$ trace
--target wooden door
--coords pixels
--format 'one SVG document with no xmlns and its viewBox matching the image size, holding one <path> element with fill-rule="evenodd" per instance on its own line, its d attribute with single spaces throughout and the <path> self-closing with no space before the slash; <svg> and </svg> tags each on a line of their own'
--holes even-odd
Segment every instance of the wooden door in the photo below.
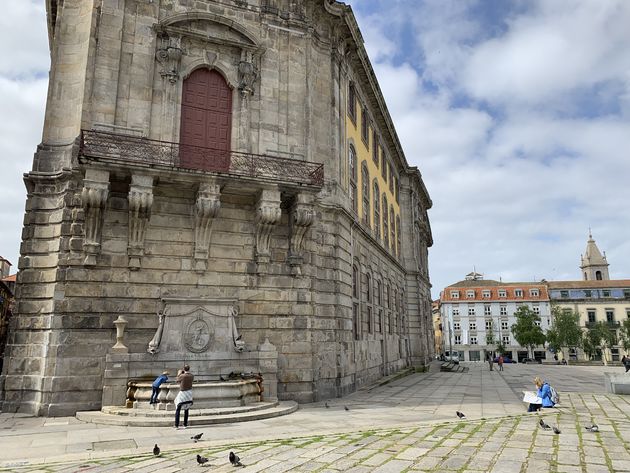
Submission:
<svg viewBox="0 0 630 473">
<path fill-rule="evenodd" d="M 182 167 L 212 171 L 228 171 L 229 165 L 231 129 L 232 93 L 224 78 L 217 71 L 205 69 L 197 69 L 183 82 L 183 89 L 180 134 L 180 163 Z"/>
</svg>

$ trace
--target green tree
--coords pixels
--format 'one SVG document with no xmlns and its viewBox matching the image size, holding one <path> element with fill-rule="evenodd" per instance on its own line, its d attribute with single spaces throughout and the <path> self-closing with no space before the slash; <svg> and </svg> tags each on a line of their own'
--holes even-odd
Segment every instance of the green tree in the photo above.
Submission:
<svg viewBox="0 0 630 473">
<path fill-rule="evenodd" d="M 619 331 L 619 339 L 620 343 L 626 352 L 630 352 L 630 318 L 628 318 L 621 323 L 621 327 Z"/>
<path fill-rule="evenodd" d="M 492 345 L 494 345 L 495 341 L 494 333 L 492 327 L 489 327 L 486 333 L 486 343 L 489 347 Z"/>
<path fill-rule="evenodd" d="M 589 360 L 593 358 L 594 355 L 596 355 L 598 347 L 597 342 L 593 337 L 593 335 L 590 330 L 583 333 L 582 342 L 582 347 Z"/>
<path fill-rule="evenodd" d="M 497 347 L 496 351 L 501 355 L 505 355 L 506 351 L 506 349 L 505 345 L 501 342 L 500 341 L 497 345 Z"/>
<path fill-rule="evenodd" d="M 531 358 L 533 358 L 533 351 L 534 347 L 544 344 L 546 338 L 539 324 L 541 319 L 533 310 L 526 306 L 520 306 L 515 313 L 517 319 L 516 323 L 512 325 L 511 330 L 514 337 L 521 346 L 527 347 Z"/>
<path fill-rule="evenodd" d="M 588 336 L 589 340 L 596 349 L 600 348 L 603 354 L 604 362 L 607 362 L 607 358 L 606 354 L 608 349 L 614 345 L 616 341 L 616 337 L 615 332 L 610 329 L 607 323 L 603 321 L 599 321 L 588 330 Z"/>
<path fill-rule="evenodd" d="M 564 349 L 576 348 L 582 346 L 582 337 L 583 333 L 579 323 L 580 317 L 578 313 L 569 309 L 563 309 L 557 306 L 552 306 L 552 312 L 553 324 L 551 329 L 547 333 L 547 341 L 554 351 L 561 351 L 564 359 L 568 361 L 569 357 L 565 355 Z"/>
</svg>

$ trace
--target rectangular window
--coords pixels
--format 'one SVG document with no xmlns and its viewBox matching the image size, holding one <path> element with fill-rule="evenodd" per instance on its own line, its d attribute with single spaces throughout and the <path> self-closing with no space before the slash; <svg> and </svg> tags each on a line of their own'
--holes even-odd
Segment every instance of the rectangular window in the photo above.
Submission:
<svg viewBox="0 0 630 473">
<path fill-rule="evenodd" d="M 473 290 L 467 290 L 466 295 L 466 297 L 470 299 L 475 297 L 475 291 Z"/>
<path fill-rule="evenodd" d="M 606 318 L 607 322 L 612 323 L 615 321 L 614 313 L 614 309 L 606 309 Z"/>
<path fill-rule="evenodd" d="M 531 297 L 539 297 L 540 293 L 539 294 L 539 289 L 535 288 L 536 289 L 530 289 L 529 292 Z"/>
<path fill-rule="evenodd" d="M 469 329 L 472 330 L 476 330 L 476 322 L 470 322 L 469 325 Z"/>
<path fill-rule="evenodd" d="M 394 194 L 394 182 L 395 178 L 393 174 L 393 168 L 390 163 L 389 168 L 389 188 L 391 193 Z"/>
<path fill-rule="evenodd" d="M 359 305 L 360 304 L 357 303 L 353 304 L 353 328 L 354 340 L 359 340 L 360 338 L 360 331 L 359 310 Z"/>
<path fill-rule="evenodd" d="M 366 106 L 362 106 L 361 111 L 361 136 L 364 143 L 369 150 L 369 124 L 367 110 Z"/>
<path fill-rule="evenodd" d="M 386 156 L 384 150 L 381 150 L 381 175 L 385 182 L 387 182 L 387 173 L 388 165 L 387 167 Z"/>
<path fill-rule="evenodd" d="M 489 299 L 491 296 L 491 291 L 489 290 L 483 290 L 482 293 L 482 298 Z"/>
<path fill-rule="evenodd" d="M 460 330 L 461 326 L 460 328 L 460 323 L 458 322 L 454 322 L 453 325 L 453 330 Z"/>
<path fill-rule="evenodd" d="M 594 310 L 588 310 L 587 312 L 588 322 L 591 323 L 595 323 L 596 321 L 596 311 Z"/>
<path fill-rule="evenodd" d="M 484 307 L 484 315 L 491 315 L 491 305 L 489 304 L 485 304 Z"/>
<path fill-rule="evenodd" d="M 540 307 L 536 305 L 535 304 L 532 308 L 532 311 L 537 315 L 541 314 L 540 313 Z"/>
<path fill-rule="evenodd" d="M 508 330 L 508 321 L 501 321 L 501 329 L 504 330 Z"/>
<path fill-rule="evenodd" d="M 500 298 L 504 298 L 507 297 L 507 291 L 504 289 L 499 289 L 498 291 L 498 295 Z"/>
<path fill-rule="evenodd" d="M 351 118 L 352 122 L 356 124 L 356 92 L 353 84 L 350 84 L 348 91 L 348 114 Z"/>
<path fill-rule="evenodd" d="M 376 130 L 373 129 L 372 136 L 372 155 L 373 161 L 376 165 L 378 168 L 379 160 L 379 142 L 377 137 Z"/>
<path fill-rule="evenodd" d="M 510 343 L 510 337 L 508 336 L 502 336 L 502 343 L 505 345 L 509 345 Z"/>
<path fill-rule="evenodd" d="M 623 295 L 625 299 L 630 299 L 630 289 L 624 289 L 623 291 Z"/>
<path fill-rule="evenodd" d="M 515 297 L 523 297 L 523 290 L 521 289 L 515 289 Z"/>
<path fill-rule="evenodd" d="M 561 290 L 560 292 L 560 296 L 563 298 L 568 298 L 569 296 L 569 291 L 567 290 Z"/>
<path fill-rule="evenodd" d="M 591 298 L 592 296 L 592 291 L 590 290 L 584 290 L 584 296 L 587 298 Z"/>
<path fill-rule="evenodd" d="M 490 320 L 486 320 L 485 322 L 485 326 L 486 330 L 491 330 L 492 328 L 492 321 Z"/>
<path fill-rule="evenodd" d="M 367 307 L 367 322 L 368 328 L 367 326 L 368 332 L 369 333 L 373 333 L 373 318 L 372 307 Z"/>
<path fill-rule="evenodd" d="M 395 189 L 395 199 L 397 203 L 399 203 L 400 183 L 398 178 L 396 178 Z"/>
<path fill-rule="evenodd" d="M 453 316 L 459 316 L 459 308 L 457 307 L 453 307 L 452 312 Z"/>
<path fill-rule="evenodd" d="M 479 344 L 477 342 L 477 337 L 475 336 L 471 336 L 470 339 L 470 343 L 471 345 L 475 345 Z"/>
<path fill-rule="evenodd" d="M 459 335 L 455 335 L 454 338 L 454 344 L 459 345 L 461 344 L 461 336 Z"/>
<path fill-rule="evenodd" d="M 538 327 L 542 326 L 541 325 L 541 321 L 537 320 L 533 322 L 535 323 L 534 324 Z"/>
<path fill-rule="evenodd" d="M 602 293 L 603 297 L 610 297 L 611 293 L 610 290 L 603 290 Z"/>
<path fill-rule="evenodd" d="M 459 299 L 459 291 L 451 291 L 450 294 L 452 299 Z"/>
<path fill-rule="evenodd" d="M 476 307 L 469 307 L 468 310 L 468 315 L 470 316 L 474 316 L 476 315 L 475 308 Z"/>
<path fill-rule="evenodd" d="M 500 306 L 500 315 L 507 315 L 507 306 L 503 304 L 501 305 Z"/>
</svg>

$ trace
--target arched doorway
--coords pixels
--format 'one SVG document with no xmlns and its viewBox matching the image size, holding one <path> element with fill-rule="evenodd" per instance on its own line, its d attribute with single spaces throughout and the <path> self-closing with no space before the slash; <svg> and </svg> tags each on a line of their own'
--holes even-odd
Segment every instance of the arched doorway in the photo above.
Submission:
<svg viewBox="0 0 630 473">
<path fill-rule="evenodd" d="M 212 171 L 228 171 L 230 162 L 231 123 L 232 103 L 232 92 L 222 75 L 216 71 L 203 68 L 194 71 L 183 83 L 180 135 L 180 163 L 182 167 Z"/>
</svg>

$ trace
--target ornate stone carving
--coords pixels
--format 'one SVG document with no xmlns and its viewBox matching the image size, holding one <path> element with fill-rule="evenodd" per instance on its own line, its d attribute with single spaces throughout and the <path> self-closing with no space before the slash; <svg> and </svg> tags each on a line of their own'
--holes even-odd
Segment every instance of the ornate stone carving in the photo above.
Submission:
<svg viewBox="0 0 630 473">
<path fill-rule="evenodd" d="M 176 83 L 179 78 L 180 63 L 182 55 L 181 38 L 169 36 L 166 34 L 162 34 L 160 38 L 160 46 L 156 53 L 156 59 L 162 66 L 160 74 L 163 78 L 167 78 L 172 83 Z"/>
<path fill-rule="evenodd" d="M 153 200 L 153 178 L 149 176 L 133 175 L 128 196 L 129 206 L 129 218 L 128 245 L 129 267 L 132 271 L 140 268 L 141 264 L 141 259 L 144 253 L 144 242 L 146 230 L 150 217 Z"/>
<path fill-rule="evenodd" d="M 313 198 L 310 194 L 298 194 L 293 204 L 290 209 L 289 216 L 290 244 L 288 261 L 293 275 L 301 275 L 301 265 L 303 261 L 302 253 L 305 234 L 312 224 L 315 217 L 315 212 L 312 204 Z"/>
<path fill-rule="evenodd" d="M 194 258 L 193 264 L 195 270 L 200 272 L 207 270 L 207 264 L 213 219 L 217 216 L 220 208 L 220 186 L 215 182 L 206 182 L 200 184 L 195 205 L 194 218 L 195 239 Z"/>
<path fill-rule="evenodd" d="M 85 219 L 84 225 L 85 231 L 85 238 L 83 244 L 83 249 L 85 254 L 84 265 L 92 265 L 96 264 L 96 256 L 100 251 L 100 245 L 102 222 L 102 212 L 107 200 L 109 188 L 109 172 L 97 170 L 88 169 L 85 176 L 81 196 Z"/>
<path fill-rule="evenodd" d="M 258 272 L 266 273 L 266 266 L 270 260 L 270 235 L 273 228 L 280 220 L 281 214 L 280 202 L 281 202 L 279 189 L 263 189 L 260 193 L 257 205 L 256 222 L 256 260 L 258 264 Z"/>
<path fill-rule="evenodd" d="M 247 53 L 243 59 L 239 63 L 238 69 L 239 83 L 238 87 L 242 96 L 253 95 L 255 82 L 258 76 L 258 71 L 253 61 L 251 53 Z"/>
</svg>

